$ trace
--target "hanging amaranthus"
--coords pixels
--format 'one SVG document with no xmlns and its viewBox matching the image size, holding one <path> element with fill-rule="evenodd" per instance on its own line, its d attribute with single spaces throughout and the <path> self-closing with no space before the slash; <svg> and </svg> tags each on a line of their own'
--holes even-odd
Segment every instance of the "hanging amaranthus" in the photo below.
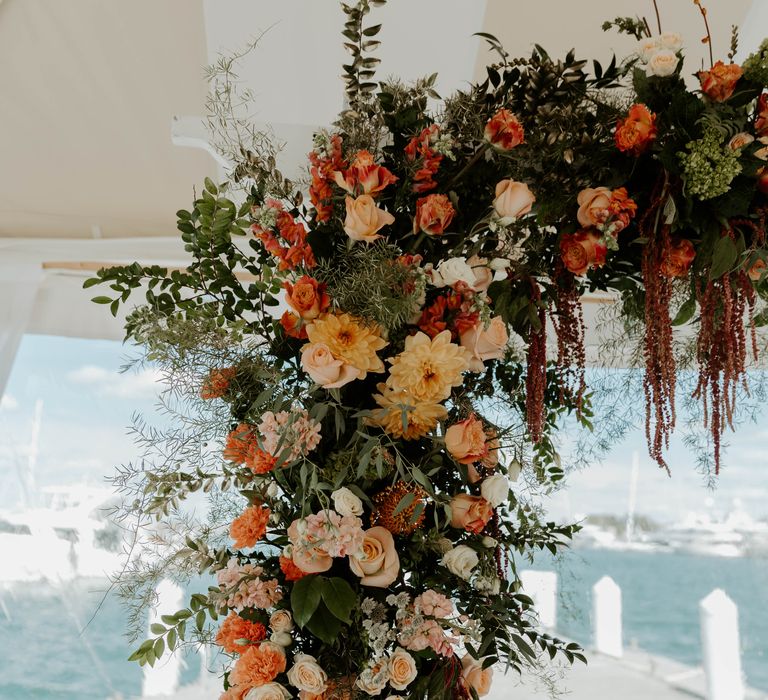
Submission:
<svg viewBox="0 0 768 700">
<path fill-rule="evenodd" d="M 541 293 L 538 283 L 531 279 L 531 302 L 538 306 L 538 328 L 531 328 L 527 358 L 526 389 L 526 417 L 531 440 L 535 443 L 541 439 L 545 418 L 544 393 L 545 395 L 547 365 L 546 350 L 546 311 L 541 301 Z"/>
<path fill-rule="evenodd" d="M 643 382 L 646 406 L 645 427 L 649 454 L 659 465 L 670 472 L 663 456 L 663 450 L 669 446 L 669 438 L 674 428 L 676 419 L 675 405 L 676 366 L 673 351 L 672 325 L 670 314 L 670 304 L 672 292 L 672 281 L 662 272 L 670 257 L 671 243 L 669 226 L 665 223 L 660 224 L 661 215 L 668 191 L 666 181 L 657 192 L 639 223 L 640 229 L 646 240 L 643 252 L 642 265 L 643 282 L 645 287 L 645 331 L 644 346 L 645 374 Z"/>
<path fill-rule="evenodd" d="M 721 459 L 721 438 L 726 426 L 733 430 L 733 417 L 739 383 L 747 391 L 746 367 L 748 344 L 744 319 L 745 313 L 749 321 L 750 331 L 750 348 L 756 361 L 758 353 L 754 316 L 756 293 L 748 272 L 743 270 L 725 274 L 697 288 L 697 295 L 701 313 L 700 329 L 697 341 L 697 358 L 699 366 L 699 379 L 693 396 L 703 402 L 705 424 L 711 432 L 714 452 L 715 473 L 719 475 Z M 761 246 L 765 236 L 763 220 L 758 227 L 752 220 L 731 220 L 730 227 L 723 230 L 722 235 L 735 238 L 735 227 L 744 227 L 751 230 L 757 243 Z"/>
<path fill-rule="evenodd" d="M 549 314 L 556 333 L 558 354 L 557 361 L 557 370 L 561 396 L 561 401 L 567 397 L 574 401 L 580 415 L 586 386 L 585 377 L 585 327 L 579 289 L 576 284 L 574 275 L 565 269 L 562 261 L 558 260 L 555 275 L 556 290 L 554 311 Z"/>
</svg>

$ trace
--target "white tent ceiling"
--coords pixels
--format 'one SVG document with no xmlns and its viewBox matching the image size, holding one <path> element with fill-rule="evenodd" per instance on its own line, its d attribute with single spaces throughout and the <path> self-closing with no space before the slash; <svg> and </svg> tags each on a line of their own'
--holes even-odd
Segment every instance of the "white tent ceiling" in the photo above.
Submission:
<svg viewBox="0 0 768 700">
<path fill-rule="evenodd" d="M 336 0 L 50 0 L 1 0 L 0 11 L 0 151 L 0 373 L 0 393 L 21 332 L 112 338 L 121 337 L 120 322 L 89 302 L 90 293 L 79 289 L 86 272 L 56 269 L 59 262 L 184 261 L 175 233 L 175 210 L 189 205 L 193 189 L 206 176 L 216 177 L 217 164 L 207 152 L 172 145 L 171 131 L 175 114 L 188 117 L 174 123 L 178 141 L 196 142 L 195 126 L 203 112 L 207 89 L 202 68 L 219 54 L 235 52 L 266 30 L 256 49 L 243 61 L 239 71 L 243 84 L 255 92 L 254 119 L 276 124 L 276 133 L 290 136 L 293 148 L 284 155 L 288 172 L 308 149 L 312 126 L 329 124 L 343 104 L 340 66 L 345 57 L 339 38 L 343 15 Z M 444 94 L 483 74 L 483 65 L 492 58 L 474 31 L 495 33 L 513 55 L 527 54 L 536 40 L 556 56 L 575 46 L 579 55 L 604 59 L 631 51 L 632 40 L 599 30 L 602 20 L 642 12 L 654 23 L 653 3 L 634 0 L 539 0 L 533 5 L 502 0 L 391 0 L 375 14 L 383 22 L 380 76 L 397 75 L 407 79 L 438 71 L 438 91 Z M 709 0 L 709 19 L 717 55 L 727 53 L 731 24 L 742 25 L 751 3 L 753 7 L 743 35 L 743 48 L 751 49 L 768 30 L 767 0 Z M 659 0 L 664 30 L 681 32 L 686 40 L 689 68 L 694 71 L 704 59 L 703 28 L 696 6 L 686 0 Z"/>
</svg>

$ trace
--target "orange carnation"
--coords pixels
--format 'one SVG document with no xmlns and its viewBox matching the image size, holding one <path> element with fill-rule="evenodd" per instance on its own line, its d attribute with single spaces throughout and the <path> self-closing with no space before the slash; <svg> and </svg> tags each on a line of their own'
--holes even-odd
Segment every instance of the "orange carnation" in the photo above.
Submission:
<svg viewBox="0 0 768 700">
<path fill-rule="evenodd" d="M 215 369 L 211 370 L 201 389 L 200 394 L 201 398 L 206 400 L 220 398 L 227 392 L 230 382 L 236 375 L 236 368 L 230 367 L 231 368 Z"/>
<path fill-rule="evenodd" d="M 592 267 L 600 266 L 605 263 L 607 248 L 603 239 L 590 230 L 582 229 L 572 234 L 563 234 L 560 244 L 561 258 L 566 268 L 575 275 L 584 275 Z"/>
<path fill-rule="evenodd" d="M 277 463 L 277 458 L 273 455 L 260 448 L 256 447 L 250 451 L 245 460 L 246 466 L 252 470 L 256 474 L 262 474 L 267 473 L 273 470 Z"/>
<path fill-rule="evenodd" d="M 255 427 L 245 423 L 241 423 L 233 430 L 228 434 L 223 455 L 226 460 L 237 464 L 241 464 L 246 462 L 252 454 L 254 450 L 258 448 L 257 435 Z"/>
<path fill-rule="evenodd" d="M 742 77 L 743 72 L 740 66 L 733 63 L 725 64 L 721 61 L 717 61 L 711 69 L 707 71 L 700 71 L 696 74 L 700 81 L 702 92 L 713 101 L 720 102 L 727 100 L 734 92 L 737 82 Z"/>
<path fill-rule="evenodd" d="M 687 239 L 679 239 L 672 242 L 667 259 L 663 261 L 660 270 L 662 274 L 668 277 L 685 277 L 695 257 L 695 250 L 691 241 Z"/>
<path fill-rule="evenodd" d="M 634 104 L 630 109 L 625 119 L 619 120 L 615 132 L 615 142 L 618 149 L 623 152 L 629 152 L 637 156 L 646 150 L 657 136 L 656 117 L 644 104 Z"/>
<path fill-rule="evenodd" d="M 413 232 L 417 234 L 420 230 L 429 235 L 442 235 L 450 224 L 455 214 L 455 210 L 448 197 L 443 194 L 432 194 L 417 200 L 416 212 L 413 225 Z"/>
<path fill-rule="evenodd" d="M 284 555 L 280 555 L 279 562 L 280 567 L 285 576 L 286 581 L 295 581 L 300 579 L 309 574 L 308 573 L 299 568 L 293 561 L 292 557 L 288 557 Z"/>
<path fill-rule="evenodd" d="M 524 130 L 522 125 L 518 119 L 513 113 L 506 109 L 501 109 L 487 122 L 484 132 L 485 139 L 494 146 L 501 150 L 510 150 L 523 143 L 524 143 Z"/>
<path fill-rule="evenodd" d="M 233 611 L 231 611 L 220 627 L 215 640 L 227 653 L 241 654 L 248 645 L 255 644 L 267 638 L 266 628 L 263 624 L 246 620 Z M 237 644 L 239 640 L 244 640 L 247 644 Z"/>
<path fill-rule="evenodd" d="M 269 508 L 265 506 L 251 506 L 232 522 L 230 529 L 230 535 L 235 541 L 235 547 L 239 549 L 255 546 L 258 541 L 266 534 L 266 528 L 271 512 Z"/>
<path fill-rule="evenodd" d="M 229 676 L 229 683 L 236 686 L 249 689 L 263 685 L 272 681 L 280 673 L 286 671 L 286 658 L 283 649 L 276 644 L 269 642 L 263 642 L 257 645 L 249 646 L 236 662 Z"/>
</svg>

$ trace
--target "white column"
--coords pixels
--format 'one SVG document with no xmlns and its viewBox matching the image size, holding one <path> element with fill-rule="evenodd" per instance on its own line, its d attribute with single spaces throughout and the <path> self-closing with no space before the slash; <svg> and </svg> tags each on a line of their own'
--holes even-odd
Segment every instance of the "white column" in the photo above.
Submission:
<svg viewBox="0 0 768 700">
<path fill-rule="evenodd" d="M 604 576 L 592 588 L 592 602 L 594 646 L 595 650 L 602 654 L 619 658 L 623 656 L 622 627 L 622 595 L 620 587 L 609 576 Z"/>
<path fill-rule="evenodd" d="M 162 657 L 156 660 L 154 666 L 145 665 L 142 689 L 142 698 L 166 697 L 174 695 L 178 690 L 181 667 L 181 660 L 178 654 L 166 650 Z M 161 615 L 172 615 L 183 607 L 183 592 L 180 586 L 165 578 L 157 587 L 156 591 L 158 598 L 150 613 L 149 626 L 161 622 Z"/>
<path fill-rule="evenodd" d="M 535 607 L 538 613 L 540 623 L 544 628 L 552 630 L 556 627 L 557 603 L 557 586 L 558 578 L 556 572 L 550 572 L 531 570 L 527 570 L 520 573 L 523 592 L 534 600 Z"/>
<path fill-rule="evenodd" d="M 707 700 L 744 700 L 745 692 L 741 666 L 738 621 L 738 608 L 722 589 L 716 589 L 699 602 L 703 662 L 707 684 Z"/>
</svg>

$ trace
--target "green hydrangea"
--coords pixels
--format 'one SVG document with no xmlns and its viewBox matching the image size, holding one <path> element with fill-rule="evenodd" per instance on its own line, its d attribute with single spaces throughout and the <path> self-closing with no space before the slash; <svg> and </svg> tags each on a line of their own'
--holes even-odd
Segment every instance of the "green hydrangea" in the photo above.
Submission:
<svg viewBox="0 0 768 700">
<path fill-rule="evenodd" d="M 742 65 L 744 75 L 749 81 L 757 83 L 763 86 L 768 86 L 768 39 L 765 39 L 761 44 L 758 50 L 747 58 Z"/>
<path fill-rule="evenodd" d="M 701 139 L 689 142 L 686 146 L 686 151 L 677 154 L 683 168 L 687 194 L 695 196 L 702 200 L 710 199 L 728 192 L 732 181 L 742 170 L 738 150 L 731 150 L 725 142 L 722 134 L 711 129 L 706 131 Z"/>
</svg>

